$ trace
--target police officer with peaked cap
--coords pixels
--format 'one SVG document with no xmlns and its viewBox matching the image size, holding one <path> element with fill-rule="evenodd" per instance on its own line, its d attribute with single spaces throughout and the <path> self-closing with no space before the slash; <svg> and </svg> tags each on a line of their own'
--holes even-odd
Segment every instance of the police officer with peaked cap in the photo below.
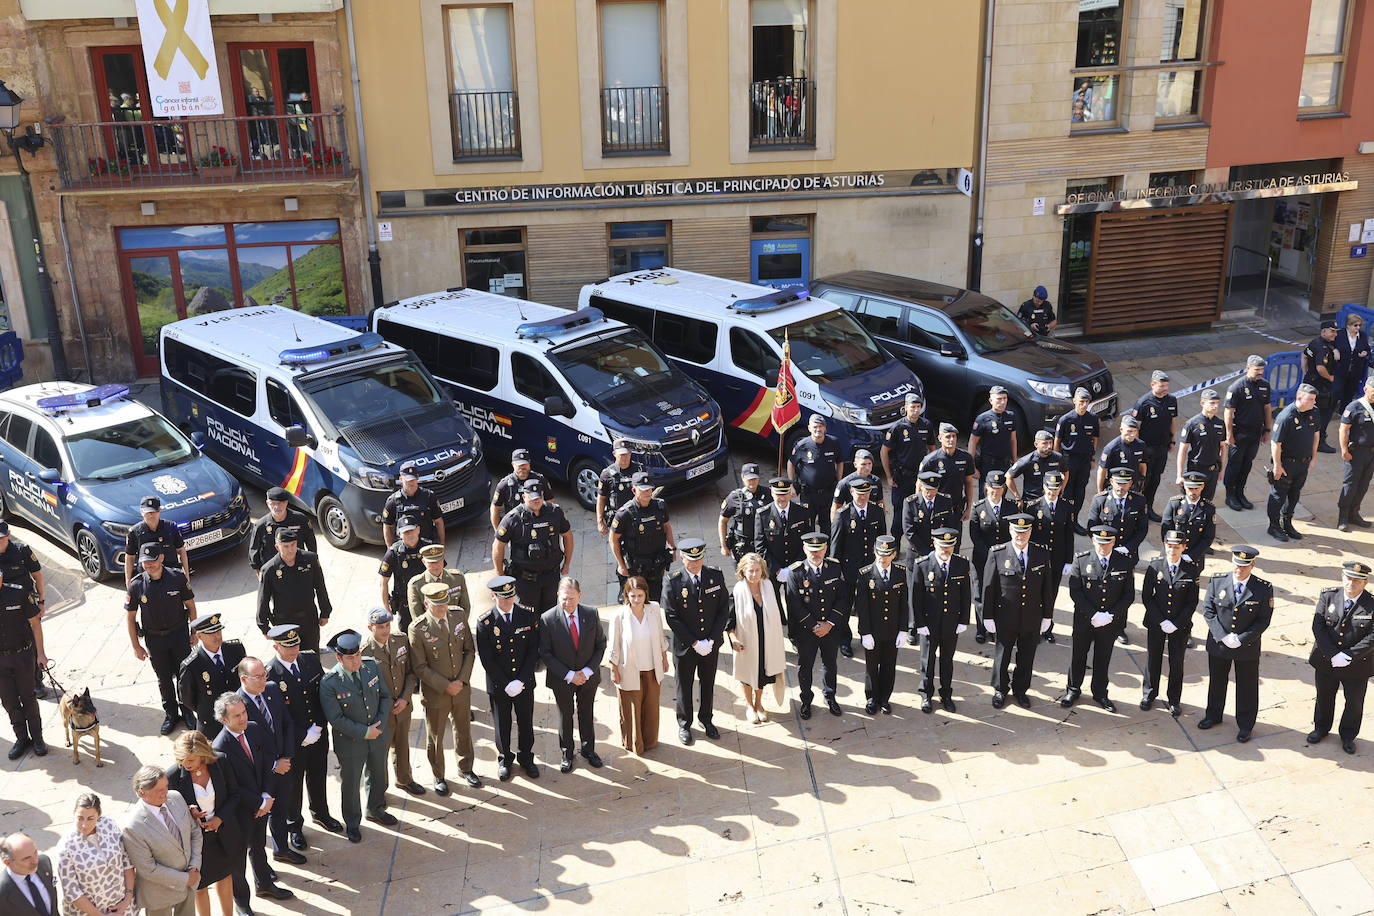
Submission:
<svg viewBox="0 0 1374 916">
<path fill-rule="evenodd" d="M 972 597 L 971 587 L 972 579 L 969 560 L 955 553 L 960 533 L 953 528 L 943 527 L 933 532 L 934 549 L 914 562 L 911 567 L 909 586 L 912 609 L 912 627 L 920 641 L 922 678 L 920 688 L 922 713 L 931 713 L 938 664 L 940 704 L 948 712 L 957 711 L 952 697 L 952 671 L 958 636 L 967 629 Z"/>
<path fill-rule="evenodd" d="M 935 530 L 948 526 L 958 531 L 962 526 L 962 522 L 949 495 L 940 490 L 941 474 L 932 468 L 919 473 L 914 493 L 908 496 L 900 508 L 903 519 L 902 527 L 912 558 L 923 556 L 933 549 L 932 535 Z"/>
<path fill-rule="evenodd" d="M 993 547 L 1009 541 L 1011 537 L 1009 519 L 1017 513 L 1017 508 L 1011 500 L 1005 498 L 1007 486 L 1006 472 L 999 470 L 988 471 L 984 478 L 986 488 L 984 497 L 974 504 L 969 522 L 969 534 L 972 545 L 971 565 L 973 570 L 974 608 L 977 622 L 976 641 L 981 644 L 986 641 L 987 633 L 985 629 L 981 594 L 983 573 L 989 553 Z"/>
<path fill-rule="evenodd" d="M 257 625 L 264 635 L 275 625 L 289 623 L 299 625 L 302 647 L 318 651 L 321 628 L 327 625 L 332 609 L 318 555 L 299 549 L 299 535 L 295 529 L 281 528 L 275 534 L 277 554 L 263 565 L 259 582 L 257 605 Z"/>
<path fill-rule="evenodd" d="M 1000 708 L 1005 704 L 1007 692 L 1011 692 L 1023 709 L 1031 706 L 1028 694 L 1034 661 L 1041 634 L 1048 629 L 1055 597 L 1050 590 L 1049 551 L 1029 541 L 1034 519 L 1021 513 L 1010 518 L 1012 541 L 995 546 L 989 554 L 982 581 L 984 621 L 987 632 L 994 637 L 996 645 L 992 669 L 993 707 Z M 1015 673 L 1009 671 L 1014 654 L 1016 664 Z"/>
<path fill-rule="evenodd" d="M 1374 674 L 1374 598 L 1366 590 L 1372 566 L 1363 560 L 1350 560 L 1343 563 L 1342 586 L 1323 589 L 1317 599 L 1313 622 L 1314 645 L 1308 660 L 1314 669 L 1316 695 L 1313 730 L 1307 737 L 1308 743 L 1318 743 L 1330 730 L 1334 719 L 1337 688 L 1344 690 L 1345 706 L 1338 729 L 1344 752 L 1353 754 L 1363 715 L 1363 706 L 1370 676 Z"/>
<path fill-rule="evenodd" d="M 222 728 L 222 724 L 214 715 L 214 702 L 222 693 L 239 691 L 241 683 L 238 666 L 246 656 L 246 651 L 240 640 L 224 640 L 221 613 L 207 613 L 199 616 L 191 623 L 192 631 L 198 636 L 198 645 L 180 663 L 177 680 L 179 698 L 182 706 L 195 710 L 198 729 L 212 742 Z"/>
<path fill-rule="evenodd" d="M 546 609 L 556 603 L 557 583 L 560 575 L 566 575 L 571 566 L 574 538 L 570 525 L 561 508 L 547 499 L 547 487 L 542 480 L 528 479 L 522 486 L 523 504 L 507 512 L 497 528 L 492 547 L 493 567 L 499 572 L 515 579 L 517 592 L 522 604 L 535 610 Z"/>
<path fill-rule="evenodd" d="M 1167 529 L 1162 536 L 1164 547 L 1161 555 L 1151 560 L 1144 573 L 1141 596 L 1144 613 L 1143 625 L 1147 634 L 1147 666 L 1140 709 L 1150 710 L 1159 693 L 1164 655 L 1168 649 L 1169 677 L 1165 693 L 1168 711 L 1176 718 L 1180 715 L 1185 656 L 1198 603 L 1202 562 L 1191 560 L 1184 554 L 1186 542 L 1183 532 Z"/>
<path fill-rule="evenodd" d="M 671 633 L 671 647 L 675 662 L 676 691 L 675 708 L 679 732 L 690 732 L 694 709 L 693 680 L 699 684 L 699 703 L 696 707 L 696 714 L 708 738 L 717 739 L 720 734 L 713 722 L 713 694 L 724 630 L 731 617 L 732 596 L 721 570 L 705 565 L 706 542 L 698 538 L 684 538 L 678 543 L 684 566 L 668 578 L 662 588 L 662 606 L 666 623 Z"/>
<path fill-rule="evenodd" d="M 1118 533 L 1115 548 L 1120 553 L 1127 554 L 1133 563 L 1137 560 L 1140 546 L 1148 533 L 1149 525 L 1146 506 L 1143 496 L 1131 488 L 1136 476 L 1129 467 L 1119 467 L 1112 470 L 1110 488 L 1096 495 L 1089 508 L 1089 526 L 1108 525 Z"/>
<path fill-rule="evenodd" d="M 718 526 L 721 556 L 731 556 L 736 562 L 747 553 L 753 551 L 757 517 L 771 502 L 771 492 L 760 484 L 761 476 L 758 463 L 745 463 L 741 470 L 741 485 L 730 492 L 721 505 Z"/>
<path fill-rule="evenodd" d="M 486 690 L 492 712 L 494 736 L 498 758 L 498 779 L 503 782 L 511 778 L 513 765 L 518 762 L 531 780 L 540 776 L 533 754 L 534 732 L 533 728 L 535 671 L 539 657 L 540 615 L 532 609 L 517 603 L 516 581 L 511 576 L 496 576 L 486 584 L 496 604 L 478 620 L 475 636 L 477 651 L 487 678 Z M 517 730 L 517 750 L 512 752 L 510 740 L 513 719 Z"/>
<path fill-rule="evenodd" d="M 806 558 L 789 566 L 782 596 L 789 627 L 788 635 L 797 650 L 801 718 L 807 719 L 811 716 L 813 668 L 817 654 L 822 658 L 822 692 L 829 710 L 834 715 L 841 716 L 842 710 L 835 698 L 837 653 L 842 624 L 850 603 L 840 563 L 825 556 L 829 538 L 824 532 L 813 531 L 803 537 Z"/>
<path fill-rule="evenodd" d="M 307 515 L 289 504 L 290 492 L 280 486 L 270 488 L 266 493 L 266 504 L 269 511 L 254 521 L 249 538 L 249 561 L 251 569 L 260 574 L 261 567 L 275 554 L 275 533 L 281 528 L 296 528 L 302 548 L 314 553 L 318 550 L 314 531 Z"/>
<path fill-rule="evenodd" d="M 768 568 L 778 582 L 785 581 L 791 564 L 801 559 L 804 553 L 802 539 L 804 533 L 808 530 L 809 518 L 806 509 L 792 500 L 792 481 L 784 477 L 775 477 L 768 482 L 773 501 L 756 515 L 753 550 L 764 558 Z"/>
<path fill-rule="evenodd" d="M 1068 570 L 1074 554 L 1074 506 L 1063 496 L 1066 480 L 1064 472 L 1052 469 L 1043 476 L 1044 491 L 1041 497 L 1026 506 L 1023 511 L 1034 519 L 1031 541 L 1049 551 L 1050 558 L 1051 592 L 1057 596 L 1063 576 Z M 1042 634 L 1042 641 L 1055 643 L 1052 617 L 1051 624 Z"/>
<path fill-rule="evenodd" d="M 1196 560 L 1200 565 L 1205 563 L 1205 557 L 1210 550 L 1215 536 L 1215 507 L 1202 495 L 1207 481 L 1207 473 L 1200 471 L 1189 471 L 1184 473 L 1184 494 L 1171 497 L 1165 508 L 1160 532 L 1179 531 L 1186 541 L 1184 553 L 1190 560 Z"/>
<path fill-rule="evenodd" d="M 1072 648 L 1065 695 L 1060 700 L 1061 707 L 1071 707 L 1081 694 L 1081 687 L 1090 652 L 1093 671 L 1090 687 L 1093 699 L 1109 713 L 1117 710 L 1108 695 L 1110 664 L 1116 633 L 1125 627 L 1128 609 L 1135 596 L 1133 561 L 1114 551 L 1116 531 L 1108 525 L 1094 525 L 1091 530 L 1094 550 L 1079 552 L 1072 561 L 1069 577 L 1069 589 L 1073 607 Z"/>
<path fill-rule="evenodd" d="M 1235 668 L 1236 692 L 1235 715 L 1238 728 L 1237 741 L 1243 743 L 1249 740 L 1257 716 L 1260 660 L 1262 635 L 1272 620 L 1274 604 L 1273 588 L 1269 582 L 1253 574 L 1253 564 L 1259 554 L 1256 548 L 1246 545 L 1232 547 L 1232 572 L 1212 575 L 1202 605 L 1202 615 L 1208 627 L 1207 649 L 1209 669 L 1206 716 L 1198 722 L 1198 728 L 1207 729 L 1222 722 L 1231 668 Z"/>
<path fill-rule="evenodd" d="M 886 518 L 881 506 L 874 504 L 870 496 L 871 482 L 861 478 L 853 481 L 850 487 L 852 498 L 832 519 L 832 531 L 828 549 L 829 556 L 840 562 L 852 603 L 862 568 L 873 561 L 875 543 L 887 530 Z M 846 607 L 846 616 L 839 635 L 839 652 L 847 658 L 853 658 L 851 629 L 849 619 L 852 610 Z"/>
<path fill-rule="evenodd" d="M 1253 509 L 1254 505 L 1245 496 L 1245 486 L 1260 444 L 1268 441 L 1272 420 L 1271 385 L 1264 376 L 1266 365 L 1264 357 L 1252 354 L 1247 359 L 1244 374 L 1228 387 L 1223 404 L 1223 419 L 1226 429 L 1226 455 L 1223 479 L 1226 507 L 1236 511 Z"/>
<path fill-rule="evenodd" d="M 298 850 L 306 849 L 303 811 L 307 792 L 312 820 L 329 832 L 340 833 L 345 826 L 330 814 L 326 788 L 329 742 L 328 724 L 320 697 L 320 685 L 325 673 L 317 651 L 301 648 L 301 627 L 294 624 L 281 624 L 270 629 L 266 636 L 272 643 L 273 657 L 267 665 L 267 672 L 282 694 L 300 740 L 288 776 L 294 783 L 286 825 L 290 844 Z"/>
<path fill-rule="evenodd" d="M 159 731 L 163 736 L 170 734 L 178 718 L 184 719 L 187 728 L 195 728 L 195 716 L 190 706 L 177 698 L 176 681 L 180 663 L 190 652 L 190 622 L 197 617 L 194 594 L 184 572 L 164 565 L 162 545 L 149 541 L 140 547 L 139 560 L 142 570 L 129 582 L 125 604 L 128 631 L 135 657 L 140 661 L 149 660 L 157 677 L 165 717 Z"/>
<path fill-rule="evenodd" d="M 885 715 L 892 712 L 891 697 L 895 683 L 898 650 L 909 643 L 911 625 L 911 603 L 907 568 L 893 562 L 897 551 L 897 539 L 889 535 L 880 535 L 873 545 L 873 561 L 858 572 L 854 588 L 854 610 L 858 630 L 865 653 L 865 712 L 872 716 L 880 707 Z"/>
</svg>

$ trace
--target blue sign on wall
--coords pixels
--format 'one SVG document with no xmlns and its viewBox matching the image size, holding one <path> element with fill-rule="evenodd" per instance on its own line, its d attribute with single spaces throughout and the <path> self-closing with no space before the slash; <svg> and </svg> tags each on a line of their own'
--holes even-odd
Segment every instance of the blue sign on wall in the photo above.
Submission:
<svg viewBox="0 0 1374 916">
<path fill-rule="evenodd" d="M 810 278 L 810 254 L 811 240 L 807 238 L 781 238 L 751 241 L 751 282 L 781 288 L 807 283 Z"/>
<path fill-rule="evenodd" d="M 1364 258 L 1367 253 L 1368 245 L 1357 245 L 1352 247 L 1350 257 L 1353 258 Z"/>
</svg>

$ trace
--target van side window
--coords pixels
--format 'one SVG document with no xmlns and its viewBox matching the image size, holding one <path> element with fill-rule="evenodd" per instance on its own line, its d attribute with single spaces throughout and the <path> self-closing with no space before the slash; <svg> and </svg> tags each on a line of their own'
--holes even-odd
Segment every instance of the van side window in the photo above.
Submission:
<svg viewBox="0 0 1374 916">
<path fill-rule="evenodd" d="M 499 349 L 452 337 L 439 337 L 438 342 L 439 356 L 437 369 L 430 367 L 432 372 L 439 376 L 453 381 L 464 386 L 484 391 L 492 391 L 498 382 Z"/>
<path fill-rule="evenodd" d="M 777 374 L 781 361 L 774 351 L 754 334 L 741 328 L 731 328 L 729 340 L 732 360 L 736 366 L 764 379 L 770 384 L 776 381 Z"/>
<path fill-rule="evenodd" d="M 269 378 L 266 382 L 266 396 L 269 415 L 283 429 L 298 425 L 303 427 L 307 426 L 304 415 L 287 389 L 278 382 Z"/>
<path fill-rule="evenodd" d="M 891 340 L 904 340 L 899 331 L 902 314 L 905 310 L 903 306 L 871 298 L 867 298 L 862 301 L 861 310 L 854 315 L 871 334 Z"/>
<path fill-rule="evenodd" d="M 439 347 L 437 335 L 379 317 L 376 326 L 379 333 L 387 340 L 399 346 L 412 350 L 429 371 L 435 374 L 444 375 L 439 368 Z"/>
<path fill-rule="evenodd" d="M 250 417 L 256 412 L 256 375 L 216 356 L 197 350 L 173 339 L 166 339 L 163 343 L 166 368 L 170 377 L 195 393 L 202 395 L 243 416 Z"/>
<path fill-rule="evenodd" d="M 588 306 L 601 310 L 606 317 L 623 322 L 639 329 L 648 337 L 653 337 L 654 321 L 654 312 L 650 309 L 625 303 L 599 296 L 589 296 Z"/>
<path fill-rule="evenodd" d="M 27 453 L 29 436 L 33 424 L 31 420 L 19 414 L 14 414 L 4 429 L 4 440 L 18 450 Z"/>
<path fill-rule="evenodd" d="M 681 316 L 661 311 L 657 316 L 652 339 L 662 350 L 676 357 L 700 364 L 712 363 L 716 355 L 717 325 L 711 322 Z"/>
<path fill-rule="evenodd" d="M 208 393 L 211 398 L 227 408 L 245 417 L 250 417 L 255 413 L 256 403 L 256 378 L 251 372 L 223 361 L 215 360 L 224 364 L 215 368 L 210 377 Z"/>
<path fill-rule="evenodd" d="M 522 353 L 513 353 L 511 359 L 513 384 L 517 392 L 541 405 L 546 397 L 557 396 L 566 398 L 566 394 L 545 368 L 532 358 Z"/>
<path fill-rule="evenodd" d="M 49 432 L 41 428 L 36 428 L 34 434 L 32 457 L 41 469 L 54 468 L 60 471 L 63 465 L 60 450 L 52 436 Z"/>
</svg>

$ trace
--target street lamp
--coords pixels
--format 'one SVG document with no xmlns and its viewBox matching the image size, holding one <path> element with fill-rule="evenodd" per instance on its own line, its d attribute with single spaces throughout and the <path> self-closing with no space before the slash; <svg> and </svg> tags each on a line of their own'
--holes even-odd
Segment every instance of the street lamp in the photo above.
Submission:
<svg viewBox="0 0 1374 916">
<path fill-rule="evenodd" d="M 30 175 L 22 160 L 21 150 L 34 155 L 49 141 L 29 127 L 17 138 L 14 133 L 20 123 L 20 109 L 24 99 L 0 81 L 0 128 L 14 154 L 16 164 L 23 179 L 24 196 L 31 228 L 42 308 L 47 329 L 54 374 L 58 380 L 68 379 L 68 370 L 51 281 L 47 268 L 40 234 L 38 216 L 32 192 Z"/>
</svg>

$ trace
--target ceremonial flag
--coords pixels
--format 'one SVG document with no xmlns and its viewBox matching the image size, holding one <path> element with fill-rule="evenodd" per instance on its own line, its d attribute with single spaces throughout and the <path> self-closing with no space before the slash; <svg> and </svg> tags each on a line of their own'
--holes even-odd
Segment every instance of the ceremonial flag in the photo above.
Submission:
<svg viewBox="0 0 1374 916">
<path fill-rule="evenodd" d="M 796 398 L 795 385 L 790 366 L 790 347 L 785 330 L 783 356 L 779 371 L 774 402 L 771 413 L 771 424 L 780 436 L 800 419 L 800 407 Z"/>
</svg>

